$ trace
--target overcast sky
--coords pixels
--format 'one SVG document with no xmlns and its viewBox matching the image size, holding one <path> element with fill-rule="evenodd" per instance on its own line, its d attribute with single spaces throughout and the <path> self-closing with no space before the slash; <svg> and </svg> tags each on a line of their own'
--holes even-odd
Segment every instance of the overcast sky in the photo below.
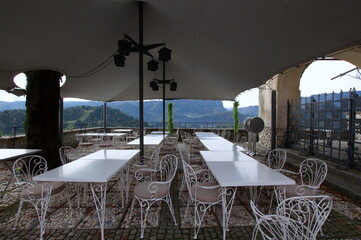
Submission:
<svg viewBox="0 0 361 240">
<path fill-rule="evenodd" d="M 355 78 L 350 76 L 356 76 L 357 72 L 355 71 L 334 80 L 330 79 L 353 68 L 355 68 L 355 66 L 349 63 L 342 61 L 318 61 L 311 64 L 305 71 L 301 79 L 300 84 L 301 96 L 309 96 L 313 94 L 324 93 L 329 93 L 333 91 L 338 92 L 342 91 L 347 91 L 355 86 L 356 90 L 361 90 L 361 80 Z M 237 98 L 241 107 L 256 105 L 258 105 L 258 88 L 241 93 Z M 26 97 L 18 97 L 12 94 L 7 93 L 6 91 L 0 90 L 0 101 L 24 101 Z M 231 108 L 233 103 L 230 101 L 224 101 L 224 107 Z M 75 100 L 73 99 L 64 99 L 67 100 Z"/>
</svg>

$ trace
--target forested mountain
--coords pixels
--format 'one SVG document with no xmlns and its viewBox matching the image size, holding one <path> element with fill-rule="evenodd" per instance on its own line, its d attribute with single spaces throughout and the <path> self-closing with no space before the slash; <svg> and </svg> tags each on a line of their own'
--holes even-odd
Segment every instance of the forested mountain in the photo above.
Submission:
<svg viewBox="0 0 361 240">
<path fill-rule="evenodd" d="M 26 116 L 25 111 L 26 110 L 22 110 L 18 109 L 19 110 L 7 110 L 0 112 L 0 135 L 13 135 L 14 133 L 14 127 L 16 127 L 16 131 L 19 133 L 24 133 L 24 125 Z"/>
<path fill-rule="evenodd" d="M 222 101 L 210 100 L 172 100 L 173 106 L 174 122 L 213 123 L 232 123 L 233 119 L 232 112 L 224 108 Z M 64 102 L 64 129 L 80 128 L 88 127 L 103 126 L 103 102 Z M 115 102 L 107 103 L 107 127 L 132 126 L 138 126 L 139 110 L 139 106 L 137 101 L 127 101 L 123 102 Z M 17 110 L 6 110 L 0 113 L 0 133 L 7 135 L 13 135 L 13 126 L 23 127 L 25 119 L 25 106 L 24 102 L 20 102 L 8 103 L 0 102 L 0 109 L 6 106 L 11 109 L 19 107 Z M 144 101 L 144 116 L 145 126 L 153 126 L 162 122 L 162 101 Z M 250 116 L 257 116 L 258 106 L 249 108 L 255 110 L 253 114 L 251 110 L 247 110 L 243 113 L 241 107 L 239 117 L 241 123 L 246 118 Z M 24 129 L 20 128 L 17 133 L 23 133 Z M 166 120 L 167 118 L 167 105 L 169 101 L 166 101 Z"/>
</svg>

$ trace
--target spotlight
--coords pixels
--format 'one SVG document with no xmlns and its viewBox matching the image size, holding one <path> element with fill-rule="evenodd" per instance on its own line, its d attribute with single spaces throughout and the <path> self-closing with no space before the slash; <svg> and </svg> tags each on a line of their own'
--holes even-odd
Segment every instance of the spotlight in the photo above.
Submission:
<svg viewBox="0 0 361 240">
<path fill-rule="evenodd" d="M 162 48 L 158 51 L 159 55 L 159 60 L 162 61 L 169 61 L 171 58 L 171 52 L 173 51 L 165 47 Z"/>
<path fill-rule="evenodd" d="M 125 56 L 122 54 L 116 53 L 118 54 L 114 55 L 114 62 L 117 67 L 124 67 L 125 65 Z"/>
<path fill-rule="evenodd" d="M 177 82 L 173 81 L 172 83 L 171 81 L 170 87 L 170 91 L 176 91 L 177 89 Z"/>
<path fill-rule="evenodd" d="M 131 51 L 131 45 L 133 44 L 128 41 L 124 39 L 125 40 L 119 40 L 118 43 L 118 49 L 120 53 L 126 56 L 128 56 L 129 55 Z"/>
<path fill-rule="evenodd" d="M 147 63 L 148 65 L 148 70 L 151 71 L 157 71 L 158 69 L 158 62 L 152 59 L 152 60 Z"/>
<path fill-rule="evenodd" d="M 150 87 L 151 87 L 153 91 L 158 91 L 159 89 L 159 87 L 156 81 L 154 80 L 150 82 Z"/>
</svg>

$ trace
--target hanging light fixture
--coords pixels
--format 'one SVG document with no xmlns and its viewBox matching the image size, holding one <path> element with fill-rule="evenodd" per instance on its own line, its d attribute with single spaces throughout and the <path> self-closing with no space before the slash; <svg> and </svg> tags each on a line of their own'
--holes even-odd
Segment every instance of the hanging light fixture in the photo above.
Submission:
<svg viewBox="0 0 361 240">
<path fill-rule="evenodd" d="M 125 56 L 122 54 L 118 53 L 114 55 L 114 62 L 117 67 L 124 67 L 125 65 Z"/>
<path fill-rule="evenodd" d="M 172 81 L 170 85 L 170 91 L 176 91 L 177 89 L 177 82 L 173 81 Z"/>
<path fill-rule="evenodd" d="M 153 72 L 158 70 L 158 64 L 160 63 L 155 60 L 153 59 L 147 63 L 148 67 L 149 72 L 150 71 L 154 71 Z"/>
<path fill-rule="evenodd" d="M 153 91 L 158 91 L 159 89 L 159 87 L 156 81 L 154 80 L 150 82 L 150 87 L 151 87 Z"/>
<path fill-rule="evenodd" d="M 123 39 L 124 40 L 119 40 L 118 43 L 118 51 L 122 54 L 126 56 L 128 56 L 130 54 L 131 50 L 132 43 L 127 40 Z"/>
<path fill-rule="evenodd" d="M 159 60 L 162 61 L 169 61 L 171 58 L 171 52 L 173 51 L 165 47 L 161 48 L 158 52 L 159 56 Z"/>
</svg>

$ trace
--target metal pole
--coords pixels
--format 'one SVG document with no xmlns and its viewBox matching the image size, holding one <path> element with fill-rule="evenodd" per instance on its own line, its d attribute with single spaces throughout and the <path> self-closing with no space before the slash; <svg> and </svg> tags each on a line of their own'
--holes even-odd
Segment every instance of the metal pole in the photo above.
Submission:
<svg viewBox="0 0 361 240">
<path fill-rule="evenodd" d="M 104 102 L 103 107 L 103 127 L 105 132 L 106 132 L 107 126 L 107 104 L 108 103 Z"/>
<path fill-rule="evenodd" d="M 143 132 L 144 126 L 144 122 L 143 103 L 144 99 L 143 82 L 143 52 L 139 50 L 139 114 L 140 130 L 139 134 L 140 140 L 140 156 L 144 156 L 144 130 Z M 143 47 L 143 2 L 139 0 L 139 45 Z"/>
<path fill-rule="evenodd" d="M 65 121 L 63 121 L 64 103 L 63 98 L 60 98 L 59 105 L 59 129 L 60 135 L 59 133 L 60 139 L 60 144 L 63 145 L 64 131 L 64 127 L 63 122 Z"/>
<path fill-rule="evenodd" d="M 272 114 L 271 112 L 272 117 L 271 122 L 271 150 L 275 149 L 276 147 L 276 112 L 276 91 L 274 90 L 272 90 L 272 93 L 271 98 L 272 96 L 271 103 L 271 108 Z"/>
<path fill-rule="evenodd" d="M 17 126 L 12 127 L 14 128 L 13 137 L 13 148 L 15 148 L 16 140 L 16 136 Z"/>
<path fill-rule="evenodd" d="M 163 135 L 165 135 L 165 61 L 163 61 Z"/>
<path fill-rule="evenodd" d="M 285 147 L 288 147 L 289 145 L 290 135 L 289 137 L 290 133 L 290 130 L 289 132 L 290 126 L 290 102 L 291 101 L 287 100 L 287 120 L 286 129 L 287 127 L 286 132 L 286 136 Z"/>
</svg>

